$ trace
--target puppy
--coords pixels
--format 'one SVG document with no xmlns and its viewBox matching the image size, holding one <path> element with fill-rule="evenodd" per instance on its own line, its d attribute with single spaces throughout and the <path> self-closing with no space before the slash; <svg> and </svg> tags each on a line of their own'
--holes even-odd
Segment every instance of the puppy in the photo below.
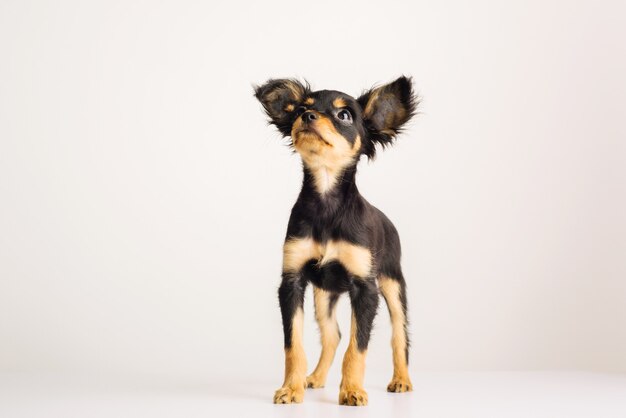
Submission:
<svg viewBox="0 0 626 418">
<path fill-rule="evenodd" d="M 342 92 L 329 90 L 311 91 L 310 86 L 291 79 L 275 79 L 255 88 L 255 96 L 261 102 L 271 124 L 275 125 L 284 137 L 291 137 L 291 145 L 302 159 L 304 172 L 301 192 L 291 212 L 283 250 L 282 281 L 278 292 L 283 324 L 285 357 L 285 376 L 283 386 L 274 393 L 274 404 L 302 403 L 305 388 L 319 388 L 324 386 L 340 337 L 335 311 L 337 300 L 342 293 L 348 293 L 351 302 L 352 316 L 349 344 L 343 360 L 339 405 L 367 405 L 368 397 L 363 385 L 366 354 L 372 326 L 381 293 L 386 302 L 392 322 L 393 376 L 386 390 L 392 392 L 404 392 L 413 390 L 408 373 L 408 351 L 406 287 L 400 264 L 401 249 L 398 233 L 389 219 L 360 195 L 355 182 L 358 160 L 364 155 L 371 159 L 376 155 L 376 144 L 385 147 L 391 144 L 401 129 L 414 115 L 418 101 L 413 91 L 411 78 L 401 77 L 391 83 L 369 90 L 356 99 Z M 306 287 L 309 282 L 314 286 L 315 315 L 320 329 L 322 349 L 320 359 L 314 371 L 306 377 L 307 365 L 302 342 L 303 302 Z"/>
</svg>

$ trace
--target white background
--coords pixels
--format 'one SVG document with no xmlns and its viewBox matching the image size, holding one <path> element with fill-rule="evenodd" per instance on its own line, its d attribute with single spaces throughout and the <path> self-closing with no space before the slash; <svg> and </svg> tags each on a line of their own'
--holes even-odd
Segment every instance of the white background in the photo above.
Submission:
<svg viewBox="0 0 626 418">
<path fill-rule="evenodd" d="M 289 212 L 300 188 L 300 161 L 266 122 L 251 86 L 272 77 L 306 77 L 316 89 L 338 89 L 353 95 L 403 74 L 412 75 L 422 99 L 421 112 L 394 148 L 381 153 L 374 163 L 361 162 L 358 183 L 362 193 L 392 219 L 401 233 L 410 304 L 413 374 L 437 371 L 557 369 L 626 372 L 626 42 L 626 6 L 620 1 L 428 2 L 244 2 L 118 1 L 87 2 L 2 1 L 0 9 L 0 371 L 83 373 L 122 376 L 259 379 L 280 384 L 282 377 L 282 331 L 276 291 L 280 280 L 281 248 Z M 369 352 L 368 372 L 391 376 L 388 316 L 381 308 Z M 319 352 L 309 293 L 305 337 L 311 369 Z M 339 320 L 345 335 L 349 324 L 349 303 L 342 298 Z M 338 378 L 340 360 L 330 372 Z"/>
</svg>

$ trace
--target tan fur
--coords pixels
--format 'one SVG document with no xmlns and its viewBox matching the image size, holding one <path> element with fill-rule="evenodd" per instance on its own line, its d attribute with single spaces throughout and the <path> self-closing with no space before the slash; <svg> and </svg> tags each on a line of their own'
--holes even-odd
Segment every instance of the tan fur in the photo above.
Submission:
<svg viewBox="0 0 626 418">
<path fill-rule="evenodd" d="M 288 104 L 288 105 L 284 107 L 286 108 L 284 110 L 287 112 L 292 112 L 295 108 L 296 107 L 292 104 Z"/>
<path fill-rule="evenodd" d="M 337 108 L 339 108 L 346 107 L 347 105 L 346 101 L 342 98 L 336 98 L 333 102 L 333 106 Z"/>
<path fill-rule="evenodd" d="M 346 167 L 354 162 L 361 147 L 361 139 L 358 135 L 353 146 L 342 135 L 337 132 L 332 122 L 323 114 L 316 112 L 318 119 L 310 125 L 309 129 L 304 129 L 300 118 L 296 119 L 292 127 L 291 135 L 295 149 L 300 154 L 303 161 L 314 177 L 316 190 L 322 195 L 333 188 L 337 183 L 340 175 Z"/>
<path fill-rule="evenodd" d="M 371 117 L 376 111 L 380 103 L 388 100 L 392 100 L 397 102 L 397 98 L 393 94 L 389 93 L 382 95 L 381 96 L 384 86 L 378 88 L 371 92 L 368 102 L 366 104 L 363 114 L 364 118 Z M 395 112 L 389 112 L 386 116 L 384 122 L 385 126 L 380 127 L 381 132 L 390 136 L 395 136 L 396 132 L 391 127 L 399 124 L 407 117 L 407 112 L 404 107 L 398 106 Z"/>
<path fill-rule="evenodd" d="M 407 341 L 405 329 L 406 319 L 402 307 L 400 296 L 400 285 L 398 281 L 381 275 L 378 281 L 379 289 L 387 304 L 390 316 L 392 327 L 392 344 L 394 372 L 392 380 L 388 387 L 388 391 L 397 392 L 408 391 L 412 390 L 412 385 L 410 381 L 406 357 Z"/>
<path fill-rule="evenodd" d="M 340 387 L 339 402 L 342 405 L 360 406 L 367 405 L 368 401 L 368 396 L 363 387 L 365 368 L 365 360 L 367 351 L 359 351 L 358 349 L 356 333 L 357 329 L 356 320 L 353 313 L 352 319 L 350 341 L 346 352 L 344 356 L 342 368 L 342 379 Z"/>
<path fill-rule="evenodd" d="M 315 100 L 313 98 L 309 97 L 304 101 L 305 106 L 306 105 L 311 105 L 315 103 Z"/>
<path fill-rule="evenodd" d="M 304 90 L 302 86 L 289 80 L 284 82 L 284 86 L 289 92 L 291 97 L 294 101 L 299 102 L 302 98 L 304 94 Z M 284 93 L 284 89 L 280 88 L 269 92 L 264 95 L 263 100 L 267 102 L 272 102 L 276 100 Z"/>
<path fill-rule="evenodd" d="M 372 91 L 369 97 L 369 99 L 367 103 L 363 112 L 364 119 L 365 118 L 369 117 L 374 113 L 376 106 L 375 108 L 375 103 L 376 103 L 380 94 L 380 88 L 373 91 Z"/>
<path fill-rule="evenodd" d="M 310 238 L 291 238 L 286 241 L 283 248 L 283 270 L 289 272 L 296 272 L 300 270 L 306 262 L 312 259 L 317 261 L 320 266 L 328 263 L 332 261 L 339 261 L 347 271 L 356 276 L 361 277 L 365 277 L 370 274 L 372 263 L 372 255 L 368 248 L 364 247 L 341 240 L 336 241 L 332 240 L 322 244 Z"/>
<path fill-rule="evenodd" d="M 305 352 L 302 344 L 303 324 L 303 312 L 302 308 L 298 308 L 293 318 L 291 338 L 292 343 L 290 348 L 285 350 L 285 377 L 282 387 L 275 392 L 274 399 L 274 403 L 301 403 L 304 396 L 304 390 L 306 386 L 306 372 L 307 366 Z"/>
<path fill-rule="evenodd" d="M 336 307 L 333 307 L 332 311 L 329 311 L 330 293 L 322 289 L 315 287 L 314 292 L 315 313 L 320 332 L 322 351 L 317 366 L 311 375 L 307 377 L 307 386 L 313 388 L 319 388 L 324 386 L 327 378 L 328 371 L 333 361 L 340 339 L 340 335 L 336 317 Z"/>
<path fill-rule="evenodd" d="M 304 94 L 304 89 L 300 84 L 292 82 L 293 81 L 288 81 L 287 84 L 286 84 L 290 91 L 294 100 L 299 101 L 301 100 Z"/>
<path fill-rule="evenodd" d="M 308 238 L 299 239 L 288 239 L 283 246 L 283 271 L 288 272 L 298 272 L 308 260 L 319 258 L 319 245 L 313 239 Z"/>
<path fill-rule="evenodd" d="M 338 260 L 349 272 L 359 277 L 365 277 L 370 273 L 372 261 L 371 253 L 368 248 L 360 246 L 344 241 L 330 241 L 326 246 L 323 256 L 319 263 L 322 265 L 334 260 Z"/>
</svg>

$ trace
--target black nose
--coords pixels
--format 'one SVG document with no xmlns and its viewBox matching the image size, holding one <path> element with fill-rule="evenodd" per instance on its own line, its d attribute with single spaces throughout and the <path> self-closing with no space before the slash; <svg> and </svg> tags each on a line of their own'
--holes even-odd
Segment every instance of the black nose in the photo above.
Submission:
<svg viewBox="0 0 626 418">
<path fill-rule="evenodd" d="M 318 119 L 318 117 L 314 112 L 310 111 L 307 111 L 302 114 L 302 118 L 304 122 L 310 122 L 314 120 Z"/>
</svg>

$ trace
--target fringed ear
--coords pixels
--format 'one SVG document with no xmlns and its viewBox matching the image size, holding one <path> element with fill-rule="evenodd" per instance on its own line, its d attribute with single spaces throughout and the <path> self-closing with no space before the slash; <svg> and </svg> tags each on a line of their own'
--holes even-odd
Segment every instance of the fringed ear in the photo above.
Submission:
<svg viewBox="0 0 626 418">
<path fill-rule="evenodd" d="M 309 84 L 305 82 L 305 86 L 295 79 L 270 79 L 264 85 L 255 87 L 255 96 L 262 104 L 266 113 L 270 119 L 270 123 L 275 125 L 284 136 L 289 136 L 291 129 L 293 113 L 302 102 L 307 94 L 311 92 Z"/>
<path fill-rule="evenodd" d="M 383 148 L 392 144 L 395 138 L 401 131 L 403 125 L 414 116 L 419 101 L 413 91 L 411 78 L 403 76 L 390 83 L 367 91 L 357 99 L 363 110 L 362 114 L 369 139 L 369 145 L 364 147 L 364 152 L 371 160 L 376 154 L 375 144 L 381 144 Z"/>
</svg>

